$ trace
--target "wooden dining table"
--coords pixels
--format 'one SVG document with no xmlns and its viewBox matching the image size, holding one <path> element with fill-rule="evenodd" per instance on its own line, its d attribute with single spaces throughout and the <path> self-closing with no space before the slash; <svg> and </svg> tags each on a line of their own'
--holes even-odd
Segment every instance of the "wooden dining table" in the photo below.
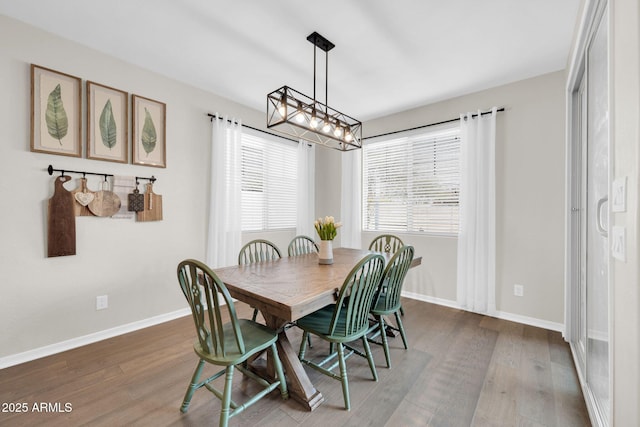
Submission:
<svg viewBox="0 0 640 427">
<path fill-rule="evenodd" d="M 345 248 L 337 248 L 333 250 L 334 262 L 330 265 L 322 265 L 318 263 L 318 257 L 316 253 L 283 258 L 276 260 L 214 269 L 215 274 L 224 282 L 232 297 L 260 310 L 267 326 L 279 332 L 277 344 L 278 352 L 286 374 L 290 396 L 302 404 L 310 411 L 321 405 L 324 399 L 321 393 L 315 389 L 298 358 L 297 352 L 287 337 L 285 326 L 290 323 L 335 302 L 339 290 L 354 266 L 371 251 Z M 420 264 L 422 257 L 416 257 L 412 263 L 412 267 Z M 383 254 L 387 260 L 392 256 Z"/>
</svg>

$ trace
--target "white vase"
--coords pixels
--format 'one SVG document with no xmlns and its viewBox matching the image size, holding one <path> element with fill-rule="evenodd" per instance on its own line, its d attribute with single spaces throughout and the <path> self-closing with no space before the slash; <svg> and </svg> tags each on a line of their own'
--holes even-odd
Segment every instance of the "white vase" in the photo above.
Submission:
<svg viewBox="0 0 640 427">
<path fill-rule="evenodd" d="M 333 264 L 332 240 L 321 240 L 319 248 L 319 264 Z"/>
</svg>

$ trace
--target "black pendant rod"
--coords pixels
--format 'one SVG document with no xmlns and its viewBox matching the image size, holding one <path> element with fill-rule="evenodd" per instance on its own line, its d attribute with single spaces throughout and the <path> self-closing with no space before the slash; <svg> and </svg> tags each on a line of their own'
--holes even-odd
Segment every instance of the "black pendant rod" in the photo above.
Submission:
<svg viewBox="0 0 640 427">
<path fill-rule="evenodd" d="M 262 129 L 256 128 L 246 124 L 242 123 L 241 126 L 244 127 L 273 136 L 288 140 L 293 142 L 298 143 L 299 141 L 277 134 L 266 131 Z M 212 119 L 210 120 L 217 119 L 221 120 L 225 119 L 214 114 L 208 113 L 207 115 Z M 233 121 L 229 119 L 227 119 L 228 124 L 229 123 L 233 123 Z"/>
<path fill-rule="evenodd" d="M 326 51 L 325 54 L 326 57 L 325 62 L 325 110 L 327 114 L 327 123 L 328 121 L 328 51 Z"/>
<path fill-rule="evenodd" d="M 411 128 L 395 131 L 385 133 L 371 136 L 363 137 L 362 140 L 370 139 L 405 132 L 419 129 L 439 125 L 453 122 L 461 120 L 459 118 L 451 119 L 429 124 L 418 126 Z M 485 115 L 493 113 L 491 111 L 480 112 L 480 115 Z M 505 111 L 504 107 L 503 107 L 496 110 L 496 112 L 501 112 Z M 472 118 L 478 116 L 478 114 L 472 114 Z"/>
<path fill-rule="evenodd" d="M 326 68 L 325 77 L 325 113 L 328 113 L 328 51 L 334 48 L 336 46 L 334 44 L 315 31 L 307 37 L 307 40 L 313 44 L 314 44 L 314 93 L 313 97 L 314 103 L 314 108 L 315 110 L 316 98 L 316 55 L 317 47 L 326 52 L 326 59 L 325 64 Z"/>
<path fill-rule="evenodd" d="M 99 173 L 83 171 L 77 171 L 65 169 L 56 169 L 50 164 L 47 169 L 49 175 L 53 175 L 54 172 L 61 172 L 62 176 L 66 173 L 82 174 L 84 178 L 87 175 L 102 176 L 106 179 L 108 177 L 112 177 L 115 175 L 111 174 Z M 153 176 L 149 177 L 141 177 L 135 176 L 136 182 L 139 180 L 145 180 L 149 181 L 153 183 L 158 179 Z"/>
</svg>

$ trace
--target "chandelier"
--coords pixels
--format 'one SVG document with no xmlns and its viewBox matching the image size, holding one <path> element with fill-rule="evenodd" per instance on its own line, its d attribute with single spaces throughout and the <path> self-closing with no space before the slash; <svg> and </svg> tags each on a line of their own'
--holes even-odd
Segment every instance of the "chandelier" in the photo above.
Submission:
<svg viewBox="0 0 640 427">
<path fill-rule="evenodd" d="M 362 123 L 359 121 L 328 106 L 328 52 L 336 46 L 315 31 L 306 38 L 314 45 L 314 83 L 313 98 L 299 92 L 285 85 L 267 95 L 267 127 L 309 142 L 319 144 L 342 151 L 346 151 L 361 148 L 362 132 Z M 325 87 L 325 99 L 323 104 L 316 99 L 316 53 L 318 47 L 326 54 Z"/>
</svg>

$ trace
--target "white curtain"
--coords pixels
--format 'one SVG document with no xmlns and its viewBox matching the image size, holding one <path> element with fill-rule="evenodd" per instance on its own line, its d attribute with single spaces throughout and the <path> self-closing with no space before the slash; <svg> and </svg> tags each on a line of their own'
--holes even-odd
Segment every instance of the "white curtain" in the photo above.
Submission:
<svg viewBox="0 0 640 427">
<path fill-rule="evenodd" d="M 233 118 L 229 120 L 225 118 L 214 118 L 212 122 L 212 142 L 210 172 L 210 199 L 206 254 L 206 264 L 213 268 L 228 266 L 237 264 L 237 258 L 241 245 L 241 122 Z"/>
<path fill-rule="evenodd" d="M 341 206 L 341 215 L 340 220 L 343 225 L 339 232 L 341 239 L 341 247 L 361 249 L 361 171 L 362 167 L 361 162 L 361 150 L 352 150 L 342 154 Z"/>
<path fill-rule="evenodd" d="M 491 113 L 483 116 L 479 110 L 474 118 L 471 112 L 461 116 L 461 158 L 460 209 L 460 227 L 458 239 L 457 278 L 457 302 L 464 309 L 480 313 L 495 313 L 495 147 L 496 106 Z"/>
<path fill-rule="evenodd" d="M 314 226 L 315 214 L 315 145 L 299 140 L 298 149 L 297 213 L 296 228 L 297 235 L 305 235 L 315 240 L 316 239 Z"/>
</svg>

